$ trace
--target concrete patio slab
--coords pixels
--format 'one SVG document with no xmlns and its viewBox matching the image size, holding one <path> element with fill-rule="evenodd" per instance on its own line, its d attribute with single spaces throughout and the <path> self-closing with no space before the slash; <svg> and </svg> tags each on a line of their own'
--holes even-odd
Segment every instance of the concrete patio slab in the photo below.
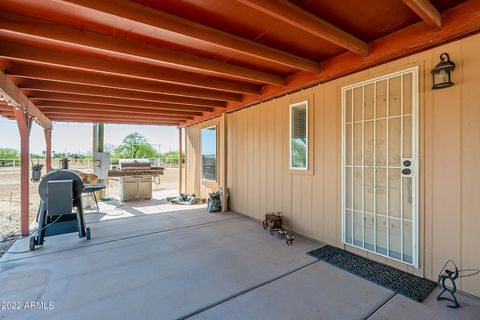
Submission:
<svg viewBox="0 0 480 320">
<path fill-rule="evenodd" d="M 235 214 L 206 214 L 206 209 L 195 209 L 188 211 L 160 213 L 156 214 L 131 217 L 124 217 L 120 219 L 114 219 L 106 221 L 95 221 L 91 222 L 87 220 L 87 226 L 91 228 L 92 238 L 88 241 L 85 239 L 79 239 L 77 234 L 73 233 L 45 238 L 45 242 L 43 247 L 32 252 L 28 252 L 28 237 L 18 240 L 0 260 L 0 261 L 11 260 L 15 260 L 38 255 L 42 255 L 104 243 L 114 240 L 122 239 L 126 239 L 140 235 L 163 232 L 174 229 L 191 227 L 201 224 L 206 224 L 231 219 L 240 218 L 240 216 Z"/>
<path fill-rule="evenodd" d="M 184 316 L 277 278 L 314 262 L 305 252 L 318 247 L 319 243 L 299 238 L 292 247 L 285 246 L 285 242 L 271 236 L 258 223 L 234 214 L 227 214 L 224 219 L 211 222 L 218 217 L 204 213 L 192 213 L 191 218 L 208 223 L 169 230 L 175 219 L 182 220 L 182 212 L 178 218 L 167 214 L 154 215 L 101 222 L 91 225 L 93 234 L 110 241 L 87 244 L 75 237 L 58 236 L 50 238 L 48 245 L 34 253 L 29 253 L 18 260 L 1 259 L 0 268 L 0 282 L 2 286 L 0 301 L 18 301 L 22 302 L 37 301 L 54 303 L 54 310 L 9 310 L 1 314 L 0 319 L 171 319 Z M 162 232 L 139 234 L 140 229 L 139 223 L 143 230 L 169 229 Z M 125 240 L 122 235 L 133 235 Z M 132 233 L 132 225 L 136 232 Z"/>
<path fill-rule="evenodd" d="M 113 198 L 107 201 L 100 201 L 99 203 L 100 215 L 94 210 L 86 211 L 86 218 L 87 222 L 100 221 L 123 218 L 126 217 L 141 216 L 145 215 L 163 213 L 183 211 L 189 211 L 193 209 L 201 209 L 206 210 L 206 203 L 191 205 L 171 205 L 166 198 L 179 196 L 177 190 L 166 190 L 168 191 L 154 192 L 152 199 L 146 200 L 123 202 L 117 199 Z"/>
<path fill-rule="evenodd" d="M 388 300 L 394 296 L 394 292 L 374 284 L 323 262 L 320 261 L 290 274 L 278 280 L 244 294 L 196 315 L 192 319 L 300 319 L 304 320 L 311 319 L 366 319 Z"/>
<path fill-rule="evenodd" d="M 393 319 L 480 319 L 480 301 L 460 295 L 461 310 L 446 309 L 444 302 L 437 302 L 433 293 L 422 305 L 311 257 L 305 253 L 322 245 L 299 236 L 292 247 L 262 229 L 261 224 L 236 213 L 218 214 L 207 214 L 204 209 L 153 214 L 89 223 L 94 237 L 89 242 L 73 234 L 50 237 L 44 247 L 32 252 L 12 254 L 27 249 L 27 239 L 19 240 L 0 261 L 0 301 L 13 304 L 21 310 L 0 310 L 0 319 L 185 319 Z"/>
<path fill-rule="evenodd" d="M 440 291 L 437 287 L 422 303 L 418 303 L 401 295 L 397 295 L 376 312 L 369 320 L 402 320 L 406 319 L 413 320 L 476 320 L 480 319 L 480 300 L 461 294 L 456 294 L 461 307 L 457 309 L 447 308 L 447 301 L 437 301 L 436 297 Z"/>
</svg>

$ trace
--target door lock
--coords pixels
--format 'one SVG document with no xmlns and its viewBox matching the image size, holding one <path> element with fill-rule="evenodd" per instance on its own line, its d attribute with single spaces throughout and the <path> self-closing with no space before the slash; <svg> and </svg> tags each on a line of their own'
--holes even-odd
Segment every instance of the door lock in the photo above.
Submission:
<svg viewBox="0 0 480 320">
<path fill-rule="evenodd" d="M 404 162 L 403 160 L 403 165 L 406 167 L 410 167 L 411 165 L 411 161 L 409 160 L 405 160 Z"/>
<path fill-rule="evenodd" d="M 406 168 L 402 170 L 402 174 L 407 175 L 409 175 L 411 172 L 411 170 Z"/>
</svg>

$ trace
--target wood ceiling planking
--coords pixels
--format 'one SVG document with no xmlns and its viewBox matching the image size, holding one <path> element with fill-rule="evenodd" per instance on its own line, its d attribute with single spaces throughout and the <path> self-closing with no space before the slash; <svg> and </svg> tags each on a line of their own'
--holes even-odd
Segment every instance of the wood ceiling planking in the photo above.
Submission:
<svg viewBox="0 0 480 320">
<path fill-rule="evenodd" d="M 282 75 L 217 61 L 212 59 L 198 57 L 169 50 L 156 49 L 125 41 L 115 43 L 106 37 L 92 37 L 83 32 L 78 33 L 83 37 L 77 37 L 73 34 L 67 36 L 62 32 L 57 35 L 52 35 L 48 29 L 43 32 L 33 26 L 30 32 L 26 27 L 23 32 L 0 29 L 0 40 L 44 49 L 55 52 L 70 53 L 74 55 L 112 60 L 120 64 L 127 63 L 147 67 L 167 68 L 181 70 L 188 73 L 195 73 L 194 77 L 185 74 L 184 78 L 189 77 L 193 79 L 198 79 L 198 75 L 208 75 L 220 78 L 226 78 L 231 80 L 253 82 L 257 84 L 266 83 L 284 85 L 287 79 Z M 204 80 L 217 83 L 213 85 L 221 86 L 221 80 L 208 79 Z M 8 49 L 9 44 L 3 44 L 4 49 Z M 3 28 L 7 28 L 7 24 L 3 22 Z M 51 30 L 58 29 L 52 25 Z M 15 28 L 10 23 L 9 28 Z M 2 21 L 0 21 L 0 28 L 2 28 Z M 228 81 L 226 85 L 234 82 Z M 46 35 L 39 37 L 41 33 Z M 166 69 L 164 73 L 170 73 Z M 229 90 L 228 86 L 225 90 Z"/>
<path fill-rule="evenodd" d="M 35 89 L 37 84 L 41 88 L 44 81 L 77 84 L 89 85 L 107 88 L 123 89 L 134 91 L 154 93 L 161 93 L 184 97 L 203 98 L 224 101 L 242 101 L 242 95 L 219 91 L 166 84 L 160 84 L 156 82 L 144 80 L 134 80 L 117 76 L 94 74 L 86 72 L 76 71 L 64 72 L 45 68 L 41 70 L 30 68 L 24 72 L 18 72 L 16 75 L 14 70 L 10 71 L 9 78 L 22 88 L 28 88 Z"/>
<path fill-rule="evenodd" d="M 65 25 L 73 26 L 78 28 L 143 42 L 147 42 L 160 48 L 168 48 L 173 45 L 172 49 L 205 57 L 211 57 L 216 60 L 223 61 L 231 57 L 233 52 L 242 53 L 244 48 L 237 50 L 232 50 L 225 46 L 214 45 L 210 42 L 199 40 L 190 36 L 184 35 L 180 32 L 174 32 L 161 28 L 155 27 L 149 24 L 156 24 L 161 23 L 169 25 L 176 22 L 163 22 L 163 13 L 125 1 L 91 1 L 87 0 L 71 1 L 49 0 L 38 1 L 34 0 L 8 0 L 0 2 L 0 8 L 5 10 L 52 21 Z M 253 63 L 255 68 L 267 67 L 271 65 L 282 66 L 277 59 L 259 59 L 249 54 L 248 59 L 241 59 L 242 63 L 247 65 Z M 214 33 L 213 36 L 227 42 L 231 45 L 248 41 L 247 39 L 229 39 L 233 36 L 219 31 L 207 28 L 206 32 Z M 202 34 L 204 27 L 195 25 L 191 26 L 193 20 L 180 23 L 180 29 Z M 281 52 L 275 55 L 288 59 L 311 65 L 313 62 L 301 57 L 289 57 Z M 128 19 L 96 10 L 97 9 L 118 12 L 137 18 Z M 260 46 L 261 51 L 266 52 L 275 51 L 272 46 L 262 46 L 258 43 L 250 41 L 254 48 Z M 136 20 L 145 20 L 149 23 L 141 23 Z M 117 11 L 116 6 L 125 6 Z M 143 10 L 142 14 L 135 12 Z M 161 15 L 156 18 L 155 14 Z M 179 18 L 173 17 L 174 20 Z"/>
<path fill-rule="evenodd" d="M 232 105 L 243 106 L 259 100 L 273 92 L 281 92 L 348 73 L 344 66 L 336 65 L 351 54 L 344 47 L 365 55 L 368 50 L 357 50 L 338 40 L 338 46 L 324 39 L 332 39 L 310 29 L 313 25 L 300 25 L 271 11 L 265 15 L 254 2 L 205 0 L 136 0 L 132 1 L 118 0 L 2 0 L 0 4 L 0 66 L 4 68 L 9 80 L 16 84 L 37 104 L 50 103 L 52 108 L 69 110 L 89 103 L 99 108 L 106 106 L 114 112 L 113 107 L 140 108 L 161 104 L 187 105 L 208 108 L 187 121 L 192 123 L 230 109 Z M 354 0 L 290 0 L 285 6 L 296 5 L 297 18 L 305 11 L 362 41 L 374 46 L 374 54 L 360 59 L 352 55 L 352 61 L 357 61 L 358 67 L 345 61 L 351 72 L 394 57 L 425 46 L 416 41 L 409 47 L 408 39 L 400 37 L 406 48 L 379 50 L 378 41 L 417 24 L 419 28 L 412 29 L 426 37 L 421 18 L 402 1 L 366 0 L 360 3 Z M 433 6 L 441 13 L 464 2 L 470 10 L 476 10 L 475 1 L 448 0 L 431 0 Z M 475 26 L 467 23 L 457 34 L 475 31 Z M 453 32 L 447 31 L 445 41 L 452 39 Z M 432 35 L 440 43 L 443 38 Z M 469 15 L 460 9 L 460 14 Z M 270 0 L 262 0 L 265 5 Z"/>
<path fill-rule="evenodd" d="M 301 56 L 308 58 L 315 61 L 319 61 L 343 52 L 343 49 L 326 41 L 307 34 L 265 14 L 257 11 L 235 0 L 227 1 L 208 0 L 200 2 L 193 0 L 168 0 L 164 1 L 146 0 L 134 0 L 135 2 L 185 18 L 247 39 Z M 227 59 L 237 58 L 246 59 L 245 55 L 230 53 L 225 53 Z"/>
<path fill-rule="evenodd" d="M 222 101 L 167 95 L 157 93 L 141 92 L 112 88 L 107 88 L 85 85 L 63 83 L 54 85 L 50 90 L 44 88 L 26 89 L 22 89 L 23 93 L 30 98 L 46 99 L 64 101 L 79 102 L 117 100 L 116 104 L 122 104 L 121 101 L 138 102 L 160 102 L 185 105 L 225 108 L 227 104 Z"/>
</svg>

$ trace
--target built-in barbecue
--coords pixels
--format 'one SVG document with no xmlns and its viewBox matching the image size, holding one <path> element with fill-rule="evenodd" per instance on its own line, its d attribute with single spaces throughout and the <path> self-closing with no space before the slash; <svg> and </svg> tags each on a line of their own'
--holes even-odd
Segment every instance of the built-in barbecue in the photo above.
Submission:
<svg viewBox="0 0 480 320">
<path fill-rule="evenodd" d="M 121 159 L 119 162 L 119 167 L 115 170 L 108 170 L 108 178 L 118 178 L 120 182 L 120 201 L 126 201 L 149 199 L 152 197 L 152 184 L 155 178 L 164 174 L 164 167 L 153 167 L 148 159 Z"/>
</svg>

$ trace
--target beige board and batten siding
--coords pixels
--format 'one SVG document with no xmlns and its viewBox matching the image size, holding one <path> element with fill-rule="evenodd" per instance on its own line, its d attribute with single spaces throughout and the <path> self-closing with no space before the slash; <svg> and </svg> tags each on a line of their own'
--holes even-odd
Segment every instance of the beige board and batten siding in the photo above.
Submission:
<svg viewBox="0 0 480 320">
<path fill-rule="evenodd" d="M 463 268 L 480 268 L 480 58 L 480 35 L 477 34 L 445 45 L 397 60 L 248 108 L 229 114 L 227 118 L 228 129 L 227 140 L 227 184 L 231 191 L 230 209 L 262 220 L 266 211 L 281 211 L 285 217 L 288 227 L 299 233 L 326 243 L 340 247 L 430 279 L 435 280 L 446 260 L 453 259 Z M 349 85 L 409 68 L 419 65 L 419 158 L 420 162 L 419 199 L 419 245 L 420 263 L 418 269 L 365 251 L 342 244 L 342 177 L 342 113 L 341 88 Z M 289 104 L 309 98 L 313 125 L 312 174 L 298 174 L 290 172 L 288 162 Z M 207 126 L 203 124 L 187 128 L 187 188 L 189 192 L 208 189 L 200 182 L 199 162 L 199 136 L 201 128 Z M 454 87 L 432 91 L 430 70 L 438 63 L 441 52 L 448 52 L 457 66 L 453 74 Z M 480 275 L 459 280 L 460 290 L 480 297 Z"/>
</svg>

